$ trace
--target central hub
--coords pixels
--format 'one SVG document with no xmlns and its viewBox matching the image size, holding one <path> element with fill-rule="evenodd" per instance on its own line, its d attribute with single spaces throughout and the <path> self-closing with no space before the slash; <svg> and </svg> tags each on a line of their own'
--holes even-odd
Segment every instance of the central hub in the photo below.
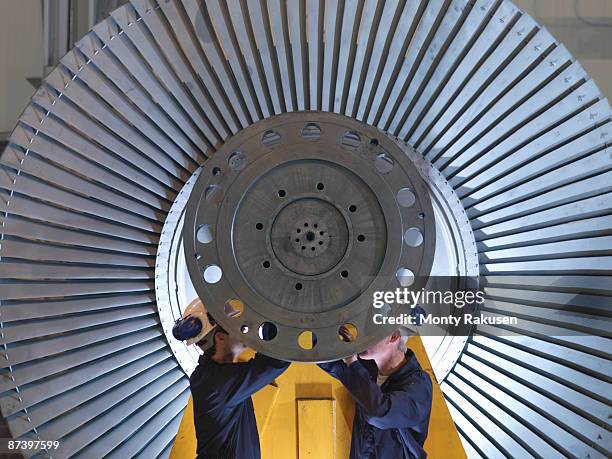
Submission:
<svg viewBox="0 0 612 459">
<path fill-rule="evenodd" d="M 235 211 L 232 240 L 234 254 L 246 282 L 265 300 L 291 312 L 318 313 L 333 310 L 341 304 L 348 304 L 365 290 L 379 270 L 384 258 L 387 239 L 387 229 L 381 208 L 373 191 L 356 173 L 340 164 L 326 159 L 294 159 L 296 152 L 287 152 L 285 161 L 252 177 L 251 186 L 244 190 L 241 201 Z"/>
<path fill-rule="evenodd" d="M 281 209 L 273 223 L 271 233 L 272 249 L 279 262 L 287 269 L 301 275 L 308 276 L 324 274 L 334 268 L 342 259 L 346 253 L 348 245 L 348 229 L 346 220 L 340 211 L 333 205 L 323 199 L 309 198 L 297 199 Z"/>
</svg>

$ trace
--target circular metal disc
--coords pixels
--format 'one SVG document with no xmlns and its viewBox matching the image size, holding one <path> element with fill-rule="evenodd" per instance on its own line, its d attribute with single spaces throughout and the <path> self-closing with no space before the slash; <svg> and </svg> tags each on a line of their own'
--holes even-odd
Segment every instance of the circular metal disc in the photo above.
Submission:
<svg viewBox="0 0 612 459">
<path fill-rule="evenodd" d="M 278 358 L 301 361 L 329 360 L 362 350 L 391 332 L 390 328 L 372 324 L 372 297 L 374 292 L 408 286 L 412 289 L 423 288 L 431 270 L 435 241 L 435 220 L 422 215 L 432 215 L 432 207 L 427 187 L 414 166 L 395 142 L 373 127 L 338 115 L 313 112 L 281 115 L 258 123 L 239 133 L 206 163 L 188 202 L 185 227 L 185 255 L 194 286 L 211 314 L 231 333 L 241 336 L 248 345 Z M 356 338 L 350 343 L 339 338 L 339 326 L 350 324 L 356 328 Z M 241 313 L 228 316 L 226 303 L 238 300 L 244 306 Z M 312 346 L 301 347 L 298 337 L 305 331 L 313 334 Z M 421 236 L 415 239 L 403 237 L 408 230 Z M 388 315 L 397 313 L 396 307 L 387 310 Z"/>
</svg>

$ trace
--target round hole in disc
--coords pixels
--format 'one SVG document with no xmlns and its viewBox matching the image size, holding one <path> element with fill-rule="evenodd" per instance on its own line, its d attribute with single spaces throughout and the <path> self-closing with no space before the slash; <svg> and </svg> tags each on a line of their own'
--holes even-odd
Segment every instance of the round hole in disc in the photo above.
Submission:
<svg viewBox="0 0 612 459">
<path fill-rule="evenodd" d="M 295 289 L 298 290 L 302 290 L 303 286 L 302 284 L 298 282 L 298 283 L 295 284 Z"/>
<path fill-rule="evenodd" d="M 407 287 L 413 284 L 415 280 L 414 274 L 410 269 L 402 267 L 397 270 L 396 275 L 397 278 L 399 282 L 402 287 Z"/>
<path fill-rule="evenodd" d="M 262 230 L 264 225 L 260 222 L 256 224 L 256 229 L 258 230 Z"/>
<path fill-rule="evenodd" d="M 398 191 L 396 198 L 399 205 L 403 207 L 411 207 L 416 202 L 416 198 L 413 192 L 408 188 L 403 188 Z"/>
<path fill-rule="evenodd" d="M 286 196 L 286 191 L 284 190 L 279 190 L 278 192 L 278 196 L 281 197 L 281 198 Z"/>
<path fill-rule="evenodd" d="M 318 183 L 316 187 L 317 189 L 321 191 L 321 189 L 322 191 L 325 187 L 323 183 Z"/>
<path fill-rule="evenodd" d="M 265 341 L 269 341 L 275 338 L 277 334 L 277 329 L 276 325 L 270 322 L 265 322 L 260 325 L 258 330 L 258 334 L 261 339 Z"/>
<path fill-rule="evenodd" d="M 342 136 L 341 141 L 341 146 L 348 150 L 355 151 L 359 147 L 361 142 L 361 138 L 359 134 L 353 131 L 348 131 Z"/>
<path fill-rule="evenodd" d="M 235 151 L 229 156 L 228 161 L 229 168 L 235 171 L 241 170 L 245 168 L 247 163 L 247 159 L 245 154 L 239 151 Z"/>
<path fill-rule="evenodd" d="M 370 141 L 370 145 L 375 146 L 376 146 L 380 143 L 379 142 L 377 138 L 372 138 Z"/>
<path fill-rule="evenodd" d="M 244 334 L 248 333 L 249 331 L 249 326 L 245 324 L 240 327 L 240 331 Z"/>
<path fill-rule="evenodd" d="M 321 135 L 321 129 L 318 124 L 314 123 L 307 123 L 302 129 L 301 134 L 305 139 L 314 141 L 319 139 Z"/>
<path fill-rule="evenodd" d="M 349 205 L 349 211 L 352 212 L 356 212 L 357 208 L 355 205 L 351 205 L 350 207 Z"/>
<path fill-rule="evenodd" d="M 386 174 L 390 172 L 394 167 L 394 160 L 389 154 L 385 153 L 380 153 L 376 156 L 374 164 L 377 171 L 382 174 Z"/>
<path fill-rule="evenodd" d="M 338 332 L 338 337 L 341 341 L 349 343 L 354 342 L 357 338 L 358 332 L 356 326 L 350 323 L 347 323 L 339 327 Z"/>
<path fill-rule="evenodd" d="M 222 171 L 220 167 L 216 166 L 214 168 L 213 166 L 212 172 L 211 170 L 213 176 L 218 176 L 220 175 Z"/>
<path fill-rule="evenodd" d="M 241 316 L 244 310 L 244 304 L 241 300 L 237 299 L 231 299 L 225 302 L 224 311 L 227 317 L 233 318 L 237 318 Z"/>
<path fill-rule="evenodd" d="M 262 265 L 263 265 L 263 267 L 267 269 L 268 267 L 269 269 L 271 265 L 269 261 L 265 260 L 267 261 L 264 261 Z"/>
<path fill-rule="evenodd" d="M 209 265 L 204 268 L 203 275 L 204 279 L 207 283 L 212 284 L 216 283 L 220 280 L 222 276 L 222 272 L 221 268 L 217 265 Z"/>
<path fill-rule="evenodd" d="M 206 188 L 205 193 L 205 199 L 212 204 L 219 204 L 223 201 L 224 195 L 223 189 L 219 185 L 211 185 Z"/>
<path fill-rule="evenodd" d="M 309 330 L 305 330 L 298 335 L 298 344 L 302 349 L 307 350 L 311 350 L 316 346 L 317 342 L 317 337 L 315 333 Z"/>
<path fill-rule="evenodd" d="M 204 224 L 199 227 L 196 233 L 196 237 L 199 243 L 207 244 L 209 243 L 213 240 L 212 233 L 210 225 Z"/>
<path fill-rule="evenodd" d="M 420 246 L 423 242 L 423 236 L 419 228 L 412 227 L 405 231 L 404 236 L 404 240 L 406 244 L 412 247 L 416 247 Z"/>
<path fill-rule="evenodd" d="M 361 242 L 365 241 L 366 237 L 364 235 L 360 234 L 361 235 L 358 235 L 357 239 L 360 243 Z"/>
<path fill-rule="evenodd" d="M 347 270 L 343 270 L 342 272 L 341 270 L 341 275 L 343 278 L 347 278 L 349 274 Z"/>
<path fill-rule="evenodd" d="M 280 134 L 275 131 L 271 130 L 267 130 L 263 135 L 262 138 L 262 142 L 266 147 L 271 148 L 275 147 L 281 143 L 281 138 Z"/>
</svg>

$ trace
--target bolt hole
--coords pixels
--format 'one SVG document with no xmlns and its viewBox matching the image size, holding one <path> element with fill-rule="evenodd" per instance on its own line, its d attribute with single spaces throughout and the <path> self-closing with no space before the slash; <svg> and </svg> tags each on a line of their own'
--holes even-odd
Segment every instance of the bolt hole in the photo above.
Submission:
<svg viewBox="0 0 612 459">
<path fill-rule="evenodd" d="M 267 269 L 270 268 L 271 265 L 269 261 L 268 262 L 267 260 L 263 262 L 263 267 Z"/>
<path fill-rule="evenodd" d="M 416 200 L 416 195 L 408 188 L 403 188 L 397 192 L 396 199 L 399 205 L 403 207 L 410 207 L 415 204 Z"/>
<path fill-rule="evenodd" d="M 301 250 L 305 250 L 306 248 L 307 247 L 303 246 L 302 245 Z"/>
<path fill-rule="evenodd" d="M 319 225 L 315 223 L 313 226 L 315 227 L 313 228 L 317 228 L 318 226 Z"/>
<path fill-rule="evenodd" d="M 276 325 L 270 322 L 265 322 L 260 325 L 258 332 L 260 339 L 265 341 L 269 341 L 275 338 L 277 334 L 277 329 Z"/>
<path fill-rule="evenodd" d="M 320 233 L 320 235 L 324 235 L 324 231 L 320 231 L 319 235 Z"/>
<path fill-rule="evenodd" d="M 260 222 L 256 224 L 256 229 L 258 230 L 262 230 L 264 226 L 261 222 Z"/>
<path fill-rule="evenodd" d="M 304 225 L 304 227 L 308 227 L 309 226 L 307 222 L 305 222 Z"/>
<path fill-rule="evenodd" d="M 351 205 L 350 207 L 349 205 L 349 211 L 353 213 L 356 212 L 357 208 L 355 205 Z"/>
<path fill-rule="evenodd" d="M 295 289 L 299 291 L 300 290 L 302 290 L 303 286 L 302 284 L 298 282 L 298 283 L 295 284 Z"/>
<path fill-rule="evenodd" d="M 286 191 L 284 190 L 279 190 L 278 192 L 278 196 L 281 197 L 281 198 L 286 196 Z"/>
<path fill-rule="evenodd" d="M 323 241 L 319 241 L 318 243 L 319 245 L 323 245 Z"/>
<path fill-rule="evenodd" d="M 343 270 L 342 272 L 341 270 L 341 275 L 343 278 L 347 278 L 349 274 L 347 270 Z"/>
<path fill-rule="evenodd" d="M 315 251 L 315 247 L 311 247 L 311 250 L 314 251 Z"/>
<path fill-rule="evenodd" d="M 370 141 L 370 145 L 375 146 L 376 146 L 380 143 L 379 142 L 377 138 L 372 138 Z"/>
<path fill-rule="evenodd" d="M 221 268 L 217 265 L 210 265 L 205 267 L 203 271 L 203 276 L 205 281 L 210 284 L 214 284 L 220 281 L 222 276 L 222 272 Z"/>
<path fill-rule="evenodd" d="M 216 166 L 212 168 L 212 175 L 214 176 L 218 176 L 220 175 L 222 171 L 220 167 Z"/>
<path fill-rule="evenodd" d="M 224 307 L 224 311 L 227 317 L 232 318 L 237 318 L 241 316 L 244 310 L 244 304 L 241 300 L 237 299 L 231 299 L 226 302 Z"/>
<path fill-rule="evenodd" d="M 322 190 L 323 190 L 325 186 L 324 185 L 323 183 L 318 183 L 316 187 L 317 189 L 321 191 Z"/>
<path fill-rule="evenodd" d="M 200 226 L 197 230 L 196 235 L 197 240 L 201 243 L 206 244 L 210 243 L 213 239 L 212 235 L 212 231 L 210 225 L 205 224 Z"/>
<path fill-rule="evenodd" d="M 424 219 L 425 215 L 426 214 L 422 212 L 418 214 L 419 219 Z"/>
<path fill-rule="evenodd" d="M 414 283 L 415 279 L 414 273 L 410 269 L 402 267 L 397 270 L 396 275 L 401 287 L 408 287 Z"/>
<path fill-rule="evenodd" d="M 301 233 L 301 229 L 298 228 L 297 231 L 297 233 Z"/>
<path fill-rule="evenodd" d="M 302 349 L 307 350 L 311 350 L 316 346 L 317 342 L 317 338 L 315 333 L 311 331 L 307 330 L 300 333 L 298 337 L 298 344 Z"/>
<path fill-rule="evenodd" d="M 262 138 L 262 142 L 265 146 L 269 148 L 273 148 L 281 143 L 281 138 L 280 134 L 274 131 L 270 130 L 268 130 L 263 134 Z"/>
<path fill-rule="evenodd" d="M 249 326 L 245 324 L 244 326 L 243 324 L 240 328 L 241 333 L 245 334 L 249 332 Z"/>
<path fill-rule="evenodd" d="M 224 195 L 223 189 L 219 185 L 215 184 L 207 187 L 204 194 L 206 200 L 212 204 L 218 205 L 223 201 Z"/>
<path fill-rule="evenodd" d="M 361 242 L 365 241 L 366 237 L 364 235 L 360 234 L 361 235 L 358 235 L 357 239 L 360 243 Z"/>
</svg>

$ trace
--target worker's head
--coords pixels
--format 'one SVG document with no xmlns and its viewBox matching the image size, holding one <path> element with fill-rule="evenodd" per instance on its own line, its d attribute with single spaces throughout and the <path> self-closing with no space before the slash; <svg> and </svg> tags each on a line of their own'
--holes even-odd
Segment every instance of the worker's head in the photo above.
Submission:
<svg viewBox="0 0 612 459">
<path fill-rule="evenodd" d="M 383 360 L 395 353 L 405 353 L 408 339 L 414 333 L 409 329 L 402 327 L 397 329 L 390 335 L 384 338 L 359 354 L 360 358 L 368 360 Z"/>
<path fill-rule="evenodd" d="M 213 355 L 217 353 L 225 357 L 230 356 L 235 357 L 244 351 L 245 345 L 240 341 L 234 338 L 227 333 L 205 309 L 201 300 L 197 298 L 186 307 L 181 318 L 177 320 L 173 328 L 173 335 L 178 340 L 186 342 L 187 345 L 196 344 L 208 355 Z"/>
<path fill-rule="evenodd" d="M 234 358 L 241 354 L 246 348 L 243 342 L 229 335 L 226 330 L 216 323 L 216 321 L 208 314 L 207 314 L 211 324 L 216 325 L 213 338 L 214 340 L 214 345 L 210 351 L 212 355 L 217 354 L 225 356 L 230 355 Z"/>
</svg>

